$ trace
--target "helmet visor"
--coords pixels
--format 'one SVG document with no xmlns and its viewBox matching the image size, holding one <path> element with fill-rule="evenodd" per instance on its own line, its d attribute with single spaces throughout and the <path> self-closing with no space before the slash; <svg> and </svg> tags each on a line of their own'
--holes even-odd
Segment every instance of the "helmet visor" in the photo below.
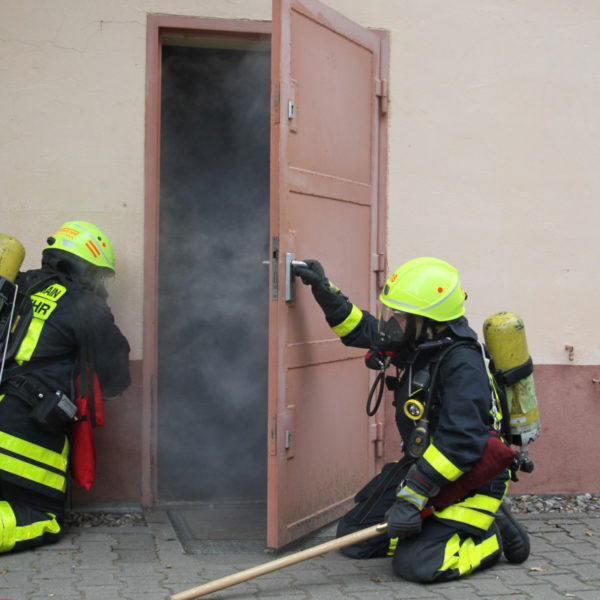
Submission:
<svg viewBox="0 0 600 600">
<path fill-rule="evenodd" d="M 114 279 L 116 273 L 107 268 L 90 266 L 86 271 L 81 279 L 82 283 L 99 296 L 105 299 L 108 297 L 108 292 L 105 285 L 108 279 Z"/>
</svg>

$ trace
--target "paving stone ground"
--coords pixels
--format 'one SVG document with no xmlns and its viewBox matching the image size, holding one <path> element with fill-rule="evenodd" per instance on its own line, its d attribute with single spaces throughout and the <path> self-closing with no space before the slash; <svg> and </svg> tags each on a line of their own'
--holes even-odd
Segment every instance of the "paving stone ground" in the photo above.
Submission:
<svg viewBox="0 0 600 600">
<path fill-rule="evenodd" d="M 393 576 L 389 559 L 352 560 L 335 551 L 228 588 L 204 597 L 222 600 L 254 599 L 329 600 L 345 599 L 356 600 L 553 600 L 563 599 L 600 600 L 600 515 L 540 513 L 518 517 L 530 533 L 532 548 L 531 556 L 523 565 L 513 565 L 503 560 L 493 568 L 451 583 L 424 585 L 399 580 Z M 261 552 L 215 553 L 202 555 L 185 553 L 165 510 L 153 509 L 144 513 L 145 524 L 121 527 L 71 527 L 59 543 L 16 554 L 0 555 L 0 600 L 168 600 L 171 595 L 285 555 Z M 333 537 L 333 526 L 304 541 L 303 547 L 315 545 Z"/>
</svg>

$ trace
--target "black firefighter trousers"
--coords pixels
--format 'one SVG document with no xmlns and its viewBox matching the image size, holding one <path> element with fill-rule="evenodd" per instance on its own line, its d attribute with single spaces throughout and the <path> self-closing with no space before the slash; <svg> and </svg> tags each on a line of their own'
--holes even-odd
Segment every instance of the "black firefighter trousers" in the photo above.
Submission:
<svg viewBox="0 0 600 600">
<path fill-rule="evenodd" d="M 411 581 L 424 583 L 450 581 L 478 570 L 490 567 L 498 562 L 503 550 L 500 532 L 494 520 L 487 531 L 482 531 L 480 536 L 468 533 L 430 516 L 425 519 L 420 533 L 404 540 L 391 539 L 386 535 L 380 535 L 340 550 L 351 558 L 392 557 L 392 567 L 396 576 Z M 338 522 L 337 538 L 385 521 L 385 514 L 395 500 L 397 485 L 403 478 L 408 468 L 400 470 L 387 484 L 384 490 L 376 489 L 378 483 L 392 465 L 386 465 L 381 473 L 356 495 L 357 504 Z"/>
</svg>

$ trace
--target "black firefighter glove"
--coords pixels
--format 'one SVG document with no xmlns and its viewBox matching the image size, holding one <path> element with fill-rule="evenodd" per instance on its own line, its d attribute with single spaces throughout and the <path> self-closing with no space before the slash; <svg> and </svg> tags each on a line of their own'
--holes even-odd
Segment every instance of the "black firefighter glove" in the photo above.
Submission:
<svg viewBox="0 0 600 600">
<path fill-rule="evenodd" d="M 317 260 L 309 259 L 302 261 L 308 266 L 293 266 L 293 274 L 301 278 L 302 282 L 306 285 L 310 285 L 315 299 L 322 309 L 328 321 L 333 321 L 335 325 L 343 320 L 349 313 L 352 307 L 347 297 L 340 293 L 339 288 L 329 281 L 325 274 L 323 267 Z"/>
<path fill-rule="evenodd" d="M 385 515 L 388 525 L 387 531 L 390 538 L 397 538 L 401 540 L 419 533 L 422 527 L 422 513 L 430 497 L 437 495 L 440 488 L 420 473 L 414 464 L 408 472 L 406 477 L 397 488 L 396 499 L 394 503 Z"/>
<path fill-rule="evenodd" d="M 308 266 L 293 266 L 293 274 L 301 278 L 302 282 L 306 285 L 310 285 L 312 287 L 329 287 L 329 282 L 322 266 L 318 261 L 310 259 L 302 261 Z"/>
</svg>

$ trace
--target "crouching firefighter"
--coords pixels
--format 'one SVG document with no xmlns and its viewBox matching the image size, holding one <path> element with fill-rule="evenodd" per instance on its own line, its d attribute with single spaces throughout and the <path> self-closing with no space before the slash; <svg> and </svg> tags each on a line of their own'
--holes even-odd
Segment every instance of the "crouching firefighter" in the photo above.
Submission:
<svg viewBox="0 0 600 600">
<path fill-rule="evenodd" d="M 115 259 L 110 241 L 95 225 L 81 221 L 66 222 L 48 241 L 42 253 L 41 268 L 18 273 L 15 282 L 17 291 L 7 333 L 1 341 L 4 353 L 0 386 L 0 552 L 16 551 L 56 541 L 62 534 L 66 507 L 71 433 L 77 417 L 77 395 L 88 398 L 91 414 L 79 419 L 93 418 L 93 407 L 102 399 L 95 396 L 115 397 L 130 385 L 129 344 L 117 326 L 106 301 L 107 295 L 103 280 L 115 274 Z"/>
<path fill-rule="evenodd" d="M 295 266 L 295 272 L 312 291 L 329 324 L 345 345 L 369 349 L 365 359 L 368 367 L 379 370 L 377 379 L 393 390 L 397 426 L 402 439 L 403 459 L 385 465 L 381 473 L 357 493 L 355 506 L 339 521 L 337 535 L 342 536 L 384 521 L 388 523 L 388 533 L 343 549 L 352 559 L 391 555 L 394 573 L 399 577 L 416 582 L 449 581 L 495 564 L 503 553 L 510 562 L 522 563 L 529 554 L 528 533 L 516 522 L 503 502 L 510 477 L 509 467 L 516 454 L 503 439 L 503 420 L 484 348 L 464 317 L 466 296 L 455 268 L 440 259 L 422 257 L 407 262 L 392 274 L 380 295 L 381 313 L 378 318 L 352 304 L 327 278 L 321 265 L 315 260 L 304 261 L 307 266 Z M 366 408 L 369 415 L 374 414 L 373 389 Z M 395 374 L 384 377 L 388 365 Z"/>
</svg>

